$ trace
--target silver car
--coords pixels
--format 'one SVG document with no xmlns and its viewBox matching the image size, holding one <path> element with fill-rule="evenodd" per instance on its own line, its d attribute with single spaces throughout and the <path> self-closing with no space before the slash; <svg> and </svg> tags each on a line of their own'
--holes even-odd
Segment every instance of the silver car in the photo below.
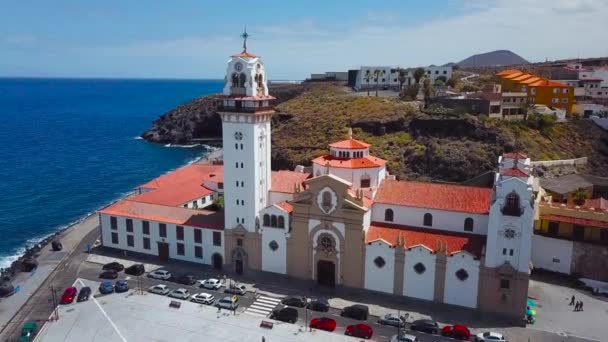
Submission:
<svg viewBox="0 0 608 342">
<path fill-rule="evenodd" d="M 379 318 L 378 323 L 385 325 L 389 325 L 398 327 L 402 327 L 405 325 L 405 321 L 404 317 L 399 317 L 398 315 L 392 314 L 388 314 Z"/>
<path fill-rule="evenodd" d="M 212 278 L 202 281 L 200 287 L 208 289 L 217 290 L 222 287 L 222 284 L 220 280 L 218 279 Z"/>
<path fill-rule="evenodd" d="M 230 297 L 232 296 L 226 296 L 217 302 L 215 305 L 217 307 L 230 310 L 236 310 L 237 307 L 238 309 L 238 298 L 235 297 L 237 296 Z"/>
<path fill-rule="evenodd" d="M 399 336 L 397 335 L 393 335 L 390 340 L 390 342 L 420 342 L 420 341 L 416 336 L 407 334 L 402 334 Z"/>
<path fill-rule="evenodd" d="M 183 288 L 179 288 L 170 292 L 168 296 L 174 298 L 185 300 L 189 298 L 190 296 L 190 294 L 188 290 Z"/>
<path fill-rule="evenodd" d="M 171 290 L 167 285 L 159 284 L 160 285 L 155 285 L 149 288 L 148 291 L 148 292 L 161 295 L 167 295 Z"/>
<path fill-rule="evenodd" d="M 213 295 L 206 293 L 196 293 L 198 294 L 193 294 L 190 299 L 191 301 L 196 303 L 203 304 L 211 305 L 214 303 L 215 299 Z"/>
<path fill-rule="evenodd" d="M 148 273 L 148 277 L 156 279 L 165 280 L 167 280 L 171 278 L 172 276 L 170 272 L 166 270 L 158 270 Z"/>
</svg>

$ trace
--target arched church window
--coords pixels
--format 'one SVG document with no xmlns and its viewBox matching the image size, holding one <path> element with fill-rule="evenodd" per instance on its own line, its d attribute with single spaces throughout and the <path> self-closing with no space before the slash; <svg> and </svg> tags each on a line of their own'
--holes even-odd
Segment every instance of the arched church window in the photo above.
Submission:
<svg viewBox="0 0 608 342">
<path fill-rule="evenodd" d="M 271 218 L 271 222 L 270 226 L 273 227 L 277 227 L 277 217 L 276 215 L 272 215 Z"/>
<path fill-rule="evenodd" d="M 245 83 L 247 79 L 247 77 L 245 73 L 241 72 L 239 75 L 239 87 L 243 88 L 245 87 Z"/>
<path fill-rule="evenodd" d="M 322 206 L 326 211 L 330 209 L 332 205 L 330 204 L 332 203 L 331 194 L 329 191 L 325 191 L 322 195 Z"/>
<path fill-rule="evenodd" d="M 235 73 L 232 74 L 231 81 L 231 86 L 234 87 L 238 87 L 239 85 L 239 74 L 235 72 Z"/>
<path fill-rule="evenodd" d="M 513 191 L 507 195 L 505 200 L 505 204 L 502 210 L 502 211 L 504 215 L 513 216 L 519 216 L 523 213 L 520 207 L 520 198 L 518 194 L 514 191 Z"/>
<path fill-rule="evenodd" d="M 371 185 L 371 177 L 368 175 L 366 174 L 362 176 L 360 182 L 360 187 L 363 188 L 369 188 Z"/>
<path fill-rule="evenodd" d="M 469 217 L 470 218 L 466 218 L 464 222 L 464 230 L 467 231 L 473 231 L 473 227 L 474 223 L 473 219 Z"/>
<path fill-rule="evenodd" d="M 263 219 L 263 225 L 266 226 L 270 226 L 270 218 L 269 214 L 264 214 Z"/>
<path fill-rule="evenodd" d="M 433 219 L 431 214 L 430 213 L 426 213 L 424 216 L 423 223 L 424 226 L 432 226 L 432 221 Z"/>
<path fill-rule="evenodd" d="M 278 225 L 277 223 L 278 228 L 284 228 L 285 224 L 284 223 L 284 217 L 282 216 L 278 216 Z"/>
<path fill-rule="evenodd" d="M 385 221 L 392 222 L 394 217 L 394 213 L 392 209 L 386 209 L 385 212 Z"/>
</svg>

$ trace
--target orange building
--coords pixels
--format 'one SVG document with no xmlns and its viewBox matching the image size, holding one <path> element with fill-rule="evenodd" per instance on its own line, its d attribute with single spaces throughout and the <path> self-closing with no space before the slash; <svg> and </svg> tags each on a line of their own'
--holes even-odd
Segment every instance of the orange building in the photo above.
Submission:
<svg viewBox="0 0 608 342">
<path fill-rule="evenodd" d="M 511 69 L 505 70 L 497 74 L 499 78 L 503 92 L 527 92 L 531 104 L 541 104 L 550 107 L 554 107 L 564 109 L 570 114 L 574 101 L 574 87 L 568 85 L 564 83 L 546 79 L 540 76 L 530 74 L 519 70 Z"/>
</svg>

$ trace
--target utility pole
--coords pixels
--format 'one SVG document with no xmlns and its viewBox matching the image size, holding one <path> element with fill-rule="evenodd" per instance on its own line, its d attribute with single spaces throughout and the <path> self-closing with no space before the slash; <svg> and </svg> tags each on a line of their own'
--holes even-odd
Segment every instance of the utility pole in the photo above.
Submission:
<svg viewBox="0 0 608 342">
<path fill-rule="evenodd" d="M 53 304 L 54 319 L 56 322 L 59 318 L 58 310 L 58 306 L 56 294 L 56 289 L 52 286 L 50 286 L 51 296 L 51 297 Z"/>
</svg>

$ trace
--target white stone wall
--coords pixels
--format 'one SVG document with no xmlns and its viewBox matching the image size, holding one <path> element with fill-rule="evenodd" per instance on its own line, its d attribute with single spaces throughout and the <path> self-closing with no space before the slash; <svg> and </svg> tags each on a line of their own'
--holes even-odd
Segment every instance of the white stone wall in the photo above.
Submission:
<svg viewBox="0 0 608 342">
<path fill-rule="evenodd" d="M 573 250 L 574 245 L 572 241 L 547 237 L 539 235 L 533 235 L 532 257 L 532 261 L 534 268 L 539 268 L 551 271 L 567 274 L 571 274 L 571 269 Z"/>
<path fill-rule="evenodd" d="M 366 246 L 365 274 L 364 287 L 369 290 L 389 293 L 393 294 L 395 269 L 395 250 L 383 241 L 375 241 Z M 377 257 L 381 257 L 385 262 L 384 267 L 378 267 L 374 261 Z"/>
<path fill-rule="evenodd" d="M 216 198 L 215 194 L 211 194 L 206 196 L 184 204 L 181 206 L 188 208 L 195 208 L 194 202 L 195 204 L 196 202 L 196 208 L 202 209 L 207 207 L 213 204 L 213 203 Z"/>
<path fill-rule="evenodd" d="M 100 221 L 103 245 L 109 247 L 151 255 L 158 255 L 158 249 L 157 242 L 165 242 L 169 243 L 169 258 L 210 265 L 212 264 L 212 256 L 216 253 L 220 254 L 224 261 L 224 236 L 223 231 L 193 227 L 189 226 L 184 226 L 184 240 L 176 240 L 176 225 L 167 223 L 167 237 L 162 239 L 159 235 L 159 222 L 155 221 L 149 221 L 150 235 L 143 235 L 142 230 L 142 220 L 138 219 L 133 219 L 133 233 L 126 233 L 126 217 L 117 216 L 117 230 L 111 230 L 110 215 L 104 214 L 100 214 Z M 222 246 L 213 246 L 213 232 L 218 232 L 221 234 Z M 202 243 L 194 243 L 194 229 L 200 229 L 202 232 Z M 194 246 L 202 246 L 203 258 L 195 258 Z M 150 237 L 150 249 L 148 250 L 143 248 L 143 237 Z M 184 243 L 184 255 L 177 255 L 177 243 Z M 130 248 L 127 244 L 127 235 L 134 235 L 134 246 Z M 114 231 L 118 234 L 119 244 L 112 244 L 111 235 Z"/>
<path fill-rule="evenodd" d="M 255 96 L 268 95 L 267 77 L 265 68 L 260 58 L 238 57 L 232 57 L 227 63 L 226 76 L 226 80 L 223 92 L 224 95 L 230 95 L 232 86 L 231 79 L 233 73 L 235 72 L 239 73 L 241 72 L 245 74 L 247 78 L 245 84 L 245 89 L 246 93 L 242 95 L 251 96 Z M 257 73 L 263 74 L 263 87 L 262 92 L 258 94 L 258 87 L 252 87 L 252 84 L 255 84 L 254 78 Z M 241 71 L 236 71 L 235 67 L 237 63 L 241 63 L 242 67 Z"/>
<path fill-rule="evenodd" d="M 292 201 L 294 197 L 294 194 L 290 193 L 286 193 L 273 191 L 269 191 L 269 203 L 267 204 L 271 205 L 279 203 L 286 201 Z"/>
<path fill-rule="evenodd" d="M 362 176 L 370 176 L 370 184 L 372 188 L 378 187 L 381 182 L 386 178 L 386 169 L 385 165 L 380 167 L 372 168 L 358 168 L 354 169 L 350 168 L 346 168 L 330 167 L 329 170 L 330 174 L 352 183 L 352 188 L 356 190 L 360 188 L 360 183 Z M 316 177 L 325 174 L 326 170 L 326 167 L 321 165 L 313 164 L 313 176 Z"/>
<path fill-rule="evenodd" d="M 427 300 L 434 300 L 435 272 L 436 255 L 432 251 L 425 247 L 421 246 L 416 246 L 406 251 L 405 256 L 404 271 L 403 275 L 404 279 L 403 284 L 404 288 L 402 293 L 406 296 Z M 414 266 L 419 263 L 425 266 L 425 271 L 420 274 L 414 270 Z"/>
<path fill-rule="evenodd" d="M 262 241 L 261 245 L 262 251 L 262 271 L 285 274 L 287 273 L 287 248 L 286 239 L 288 235 L 288 228 L 283 229 L 279 228 L 262 227 L 261 231 L 262 235 Z M 271 241 L 276 241 L 278 245 L 277 249 L 273 251 L 270 247 Z"/>
<path fill-rule="evenodd" d="M 465 252 L 460 252 L 447 257 L 445 282 L 444 293 L 444 302 L 450 304 L 463 306 L 473 308 L 477 307 L 478 288 L 479 278 L 479 261 L 474 260 L 473 256 Z M 464 281 L 459 279 L 455 273 L 461 269 L 463 269 L 468 273 L 468 277 Z"/>
<path fill-rule="evenodd" d="M 431 209 L 374 203 L 372 207 L 372 221 L 377 222 L 384 222 L 402 225 L 431 229 L 448 231 L 483 235 L 487 235 L 488 215 L 474 214 L 459 212 Z M 473 219 L 474 223 L 472 232 L 466 232 L 464 229 L 464 220 L 469 217 Z M 424 226 L 424 214 L 429 213 L 433 216 L 432 226 Z M 385 211 L 390 208 L 392 209 L 394 214 L 392 222 L 385 221 Z"/>
</svg>

